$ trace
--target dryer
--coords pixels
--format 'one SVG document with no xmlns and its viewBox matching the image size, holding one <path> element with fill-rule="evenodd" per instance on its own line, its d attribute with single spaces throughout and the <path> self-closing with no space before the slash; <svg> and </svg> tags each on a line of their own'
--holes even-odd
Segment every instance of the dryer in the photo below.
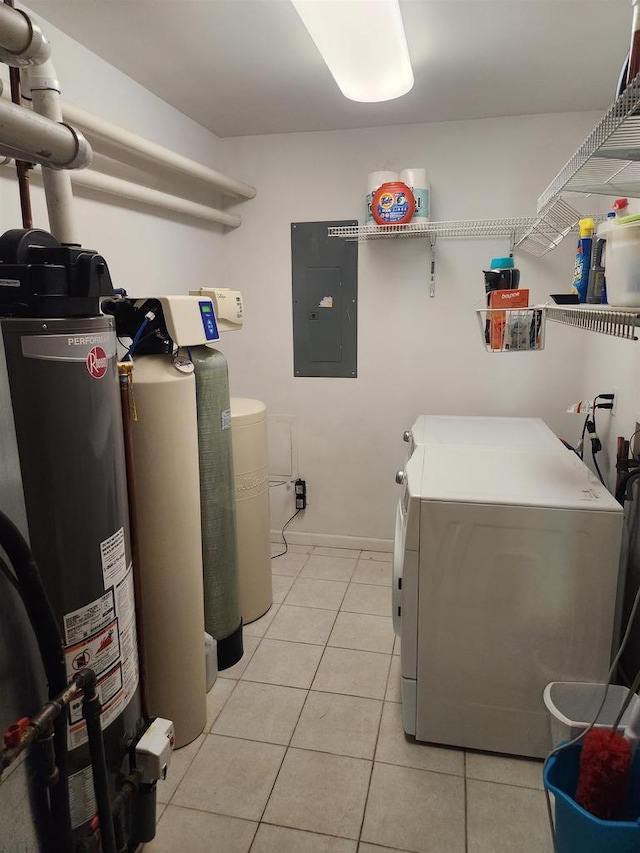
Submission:
<svg viewBox="0 0 640 853">
<path fill-rule="evenodd" d="M 575 454 L 565 448 L 542 421 L 525 419 L 434 419 L 432 415 L 414 425 L 416 443 L 402 476 L 403 492 L 397 508 L 393 590 L 394 629 L 402 637 L 401 654 L 403 719 L 405 731 L 422 741 L 528 756 L 544 756 L 550 747 L 549 725 L 541 694 L 549 681 L 603 681 L 610 663 L 615 621 L 622 508 Z M 500 424 L 503 428 L 494 443 L 492 438 Z"/>
<path fill-rule="evenodd" d="M 564 445 L 543 420 L 538 418 L 477 416 L 421 415 L 416 420 L 412 427 L 404 432 L 403 440 L 409 444 L 409 456 L 418 445 L 433 444 L 457 445 L 464 444 L 499 447 L 545 447 L 551 450 L 565 449 Z"/>
</svg>

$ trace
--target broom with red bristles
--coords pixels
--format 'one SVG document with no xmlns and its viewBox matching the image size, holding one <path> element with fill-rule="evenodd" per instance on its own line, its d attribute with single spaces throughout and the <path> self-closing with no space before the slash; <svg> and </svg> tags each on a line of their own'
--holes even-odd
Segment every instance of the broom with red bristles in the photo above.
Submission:
<svg viewBox="0 0 640 853">
<path fill-rule="evenodd" d="M 626 814 L 631 768 L 636 747 L 640 738 L 640 701 L 635 694 L 634 685 L 630 690 L 616 720 L 611 728 L 593 728 L 584 737 L 581 751 L 578 782 L 575 799 L 578 804 L 591 814 L 603 820 L 625 820 Z M 636 699 L 631 718 L 622 736 L 617 731 L 623 716 L 630 702 Z"/>
</svg>

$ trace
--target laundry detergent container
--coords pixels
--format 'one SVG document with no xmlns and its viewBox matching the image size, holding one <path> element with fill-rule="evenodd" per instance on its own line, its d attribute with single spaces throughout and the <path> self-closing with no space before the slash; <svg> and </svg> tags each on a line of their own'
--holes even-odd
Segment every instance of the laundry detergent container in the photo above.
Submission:
<svg viewBox="0 0 640 853">
<path fill-rule="evenodd" d="M 233 461 L 235 480 L 237 555 L 240 607 L 243 623 L 251 622 L 262 616 L 272 605 L 272 593 L 270 527 L 268 481 L 268 453 L 266 405 L 258 400 L 243 398 L 231 398 L 231 409 Z"/>
<path fill-rule="evenodd" d="M 625 308 L 640 308 L 640 220 L 625 224 L 615 224 L 603 229 L 598 229 L 598 236 L 603 236 L 606 240 L 605 272 L 608 304 L 614 307 Z"/>
</svg>

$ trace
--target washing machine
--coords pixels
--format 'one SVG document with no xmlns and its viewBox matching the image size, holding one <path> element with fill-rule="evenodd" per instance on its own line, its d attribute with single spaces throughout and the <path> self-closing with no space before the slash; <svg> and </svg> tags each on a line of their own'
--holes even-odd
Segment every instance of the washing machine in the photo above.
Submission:
<svg viewBox="0 0 640 853">
<path fill-rule="evenodd" d="M 549 681 L 603 681 L 609 668 L 614 637 L 622 508 L 572 451 L 567 450 L 541 420 L 513 419 L 437 419 L 431 416 L 413 426 L 413 451 L 399 477 L 403 490 L 397 506 L 394 552 L 393 605 L 394 628 L 401 639 L 402 700 L 404 729 L 421 741 L 540 758 L 550 747 L 549 724 L 541 695 Z M 492 440 L 498 426 L 502 427 L 499 440 Z"/>
</svg>

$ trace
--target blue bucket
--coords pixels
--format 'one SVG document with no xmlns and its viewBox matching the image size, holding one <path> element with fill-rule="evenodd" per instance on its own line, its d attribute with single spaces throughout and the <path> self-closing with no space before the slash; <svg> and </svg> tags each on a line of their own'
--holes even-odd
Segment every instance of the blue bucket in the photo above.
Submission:
<svg viewBox="0 0 640 853">
<path fill-rule="evenodd" d="M 549 761 L 544 774 L 545 787 L 555 796 L 555 818 L 557 853 L 638 853 L 640 849 L 640 748 L 636 753 L 633 766 L 627 807 L 628 819 L 624 821 L 603 821 L 586 812 L 574 800 L 578 777 L 581 745 L 577 744 L 563 750 Z"/>
</svg>

